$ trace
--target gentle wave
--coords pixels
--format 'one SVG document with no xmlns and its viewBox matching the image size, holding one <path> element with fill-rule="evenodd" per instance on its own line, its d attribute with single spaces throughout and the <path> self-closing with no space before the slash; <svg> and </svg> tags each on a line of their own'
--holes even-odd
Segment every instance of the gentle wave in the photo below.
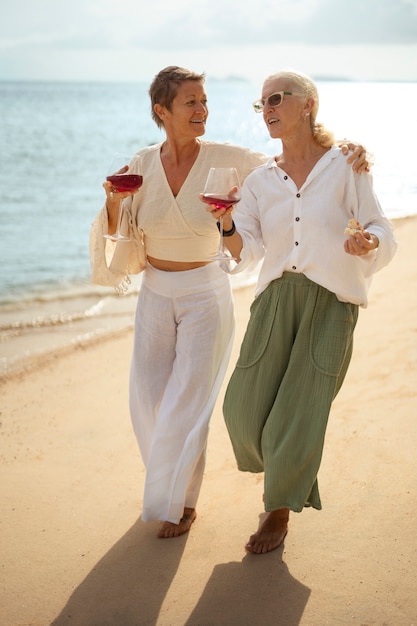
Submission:
<svg viewBox="0 0 417 626">
<path fill-rule="evenodd" d="M 0 305 L 0 343 L 1 347 L 0 366 L 0 378 L 26 367 L 28 363 L 34 363 L 65 348 L 87 344 L 99 338 L 104 338 L 133 328 L 140 279 L 135 276 L 136 282 L 125 296 L 119 296 L 110 288 L 97 288 L 91 285 L 89 293 L 86 286 L 81 292 L 76 287 L 73 292 L 56 292 L 54 296 L 50 293 L 41 298 L 37 298 Z M 256 283 L 257 274 L 253 272 L 231 277 L 233 289 L 239 289 L 252 286 Z"/>
</svg>

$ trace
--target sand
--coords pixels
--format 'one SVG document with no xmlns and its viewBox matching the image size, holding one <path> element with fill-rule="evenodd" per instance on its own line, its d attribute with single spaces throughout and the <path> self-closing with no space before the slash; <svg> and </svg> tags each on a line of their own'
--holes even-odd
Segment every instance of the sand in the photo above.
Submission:
<svg viewBox="0 0 417 626">
<path fill-rule="evenodd" d="M 374 278 L 368 309 L 360 311 L 352 363 L 345 384 L 333 405 L 319 479 L 324 510 L 292 514 L 285 544 L 267 555 L 246 555 L 244 544 L 262 516 L 262 475 L 238 473 L 221 413 L 224 385 L 212 419 L 208 448 L 208 462 L 196 520 L 189 534 L 175 539 L 156 539 L 157 523 L 144 524 L 140 519 L 144 470 L 129 421 L 127 391 L 132 331 L 57 355 L 22 374 L 5 379 L 0 387 L 1 425 L 1 578 L 0 623 L 4 626 L 146 626 L 217 626 L 322 625 L 399 626 L 417 625 L 417 378 L 417 217 L 394 222 L 399 249 L 392 263 Z M 238 332 L 226 382 L 235 362 L 253 294 L 252 287 L 238 290 L 235 295 Z"/>
</svg>

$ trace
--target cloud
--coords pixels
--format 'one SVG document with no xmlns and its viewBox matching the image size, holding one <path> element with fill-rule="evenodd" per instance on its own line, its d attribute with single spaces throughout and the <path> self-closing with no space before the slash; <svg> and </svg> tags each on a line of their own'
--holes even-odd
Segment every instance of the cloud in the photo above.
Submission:
<svg viewBox="0 0 417 626">
<path fill-rule="evenodd" d="M 417 0 L 200 0 L 196 5 L 187 0 L 154 0 L 145 3 L 134 0 L 72 0 L 66 3 L 55 0 L 13 0 L 0 23 L 0 79 L 125 80 L 147 80 L 164 65 L 178 64 L 209 71 L 211 75 L 224 76 L 229 74 L 254 75 L 259 68 L 269 64 L 274 67 L 292 65 L 307 70 L 310 62 L 321 74 L 347 76 L 358 79 L 379 77 L 417 80 Z"/>
<path fill-rule="evenodd" d="M 136 47 L 152 49 L 191 49 L 197 46 L 211 48 L 221 45 L 260 45 L 288 43 L 318 45 L 371 44 L 394 44 L 417 43 L 417 0 L 306 0 L 260 0 L 256 2 L 200 0 L 197 11 L 191 3 L 176 3 L 174 11 L 171 4 L 161 0 L 156 0 L 144 10 L 132 0 L 108 0 L 107 15 L 111 15 L 109 5 L 113 6 L 114 25 L 121 29 L 128 15 L 131 19 L 129 26 L 125 24 L 125 38 L 121 45 L 127 40 Z"/>
<path fill-rule="evenodd" d="M 417 43 L 417 4 L 415 0 L 339 0 L 335 2 L 331 0 L 326 0 L 322 3 L 321 10 L 312 17 L 308 24 L 304 23 L 302 37 L 306 43 L 337 44 L 396 44 Z"/>
<path fill-rule="evenodd" d="M 15 0 L 8 10 L 9 14 L 0 26 L 0 32 L 3 49 L 44 45 L 49 47 L 98 48 L 122 48 L 132 47 L 151 51 L 177 48 L 188 50 L 198 47 L 214 48 L 220 45 L 240 46 L 290 43 L 317 45 L 372 44 L 394 44 L 417 43 L 417 0 L 260 0 L 253 2 L 238 0 L 200 0 L 197 6 L 186 0 L 153 0 L 147 3 L 134 0 L 74 0 L 70 3 L 62 3 L 55 0 Z"/>
</svg>

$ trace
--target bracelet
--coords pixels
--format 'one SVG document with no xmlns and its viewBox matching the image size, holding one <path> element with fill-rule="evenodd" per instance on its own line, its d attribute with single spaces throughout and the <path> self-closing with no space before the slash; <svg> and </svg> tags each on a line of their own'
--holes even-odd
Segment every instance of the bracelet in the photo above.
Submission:
<svg viewBox="0 0 417 626">
<path fill-rule="evenodd" d="M 229 237 L 233 235 L 236 231 L 236 227 L 234 222 L 232 219 L 232 228 L 229 230 L 223 230 L 223 233 L 221 233 L 221 225 L 219 221 L 217 222 L 217 226 L 220 233 L 225 237 Z"/>
</svg>

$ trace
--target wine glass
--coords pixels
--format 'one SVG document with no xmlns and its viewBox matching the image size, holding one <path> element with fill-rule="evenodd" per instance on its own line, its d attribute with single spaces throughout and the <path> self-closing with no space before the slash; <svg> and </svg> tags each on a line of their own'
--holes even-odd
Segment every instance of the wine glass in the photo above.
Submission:
<svg viewBox="0 0 417 626">
<path fill-rule="evenodd" d="M 112 193 L 123 193 L 130 192 L 131 195 L 137 192 L 141 186 L 143 182 L 141 158 L 139 155 L 130 156 L 118 151 L 114 156 L 111 162 L 106 180 L 112 183 Z M 123 197 L 120 202 L 116 232 L 113 234 L 104 234 L 104 237 L 113 241 L 122 241 L 127 242 L 131 239 L 121 233 L 121 227 L 124 209 L 123 204 Z"/>
<path fill-rule="evenodd" d="M 202 195 L 202 199 L 206 203 L 214 206 L 218 209 L 222 209 L 226 210 L 241 200 L 239 177 L 236 169 L 232 167 L 224 168 L 220 168 L 212 167 L 209 172 Z M 211 260 L 229 260 L 234 259 L 226 249 L 224 244 L 223 229 L 223 214 L 219 216 L 220 230 L 220 238 L 218 252 Z"/>
</svg>

